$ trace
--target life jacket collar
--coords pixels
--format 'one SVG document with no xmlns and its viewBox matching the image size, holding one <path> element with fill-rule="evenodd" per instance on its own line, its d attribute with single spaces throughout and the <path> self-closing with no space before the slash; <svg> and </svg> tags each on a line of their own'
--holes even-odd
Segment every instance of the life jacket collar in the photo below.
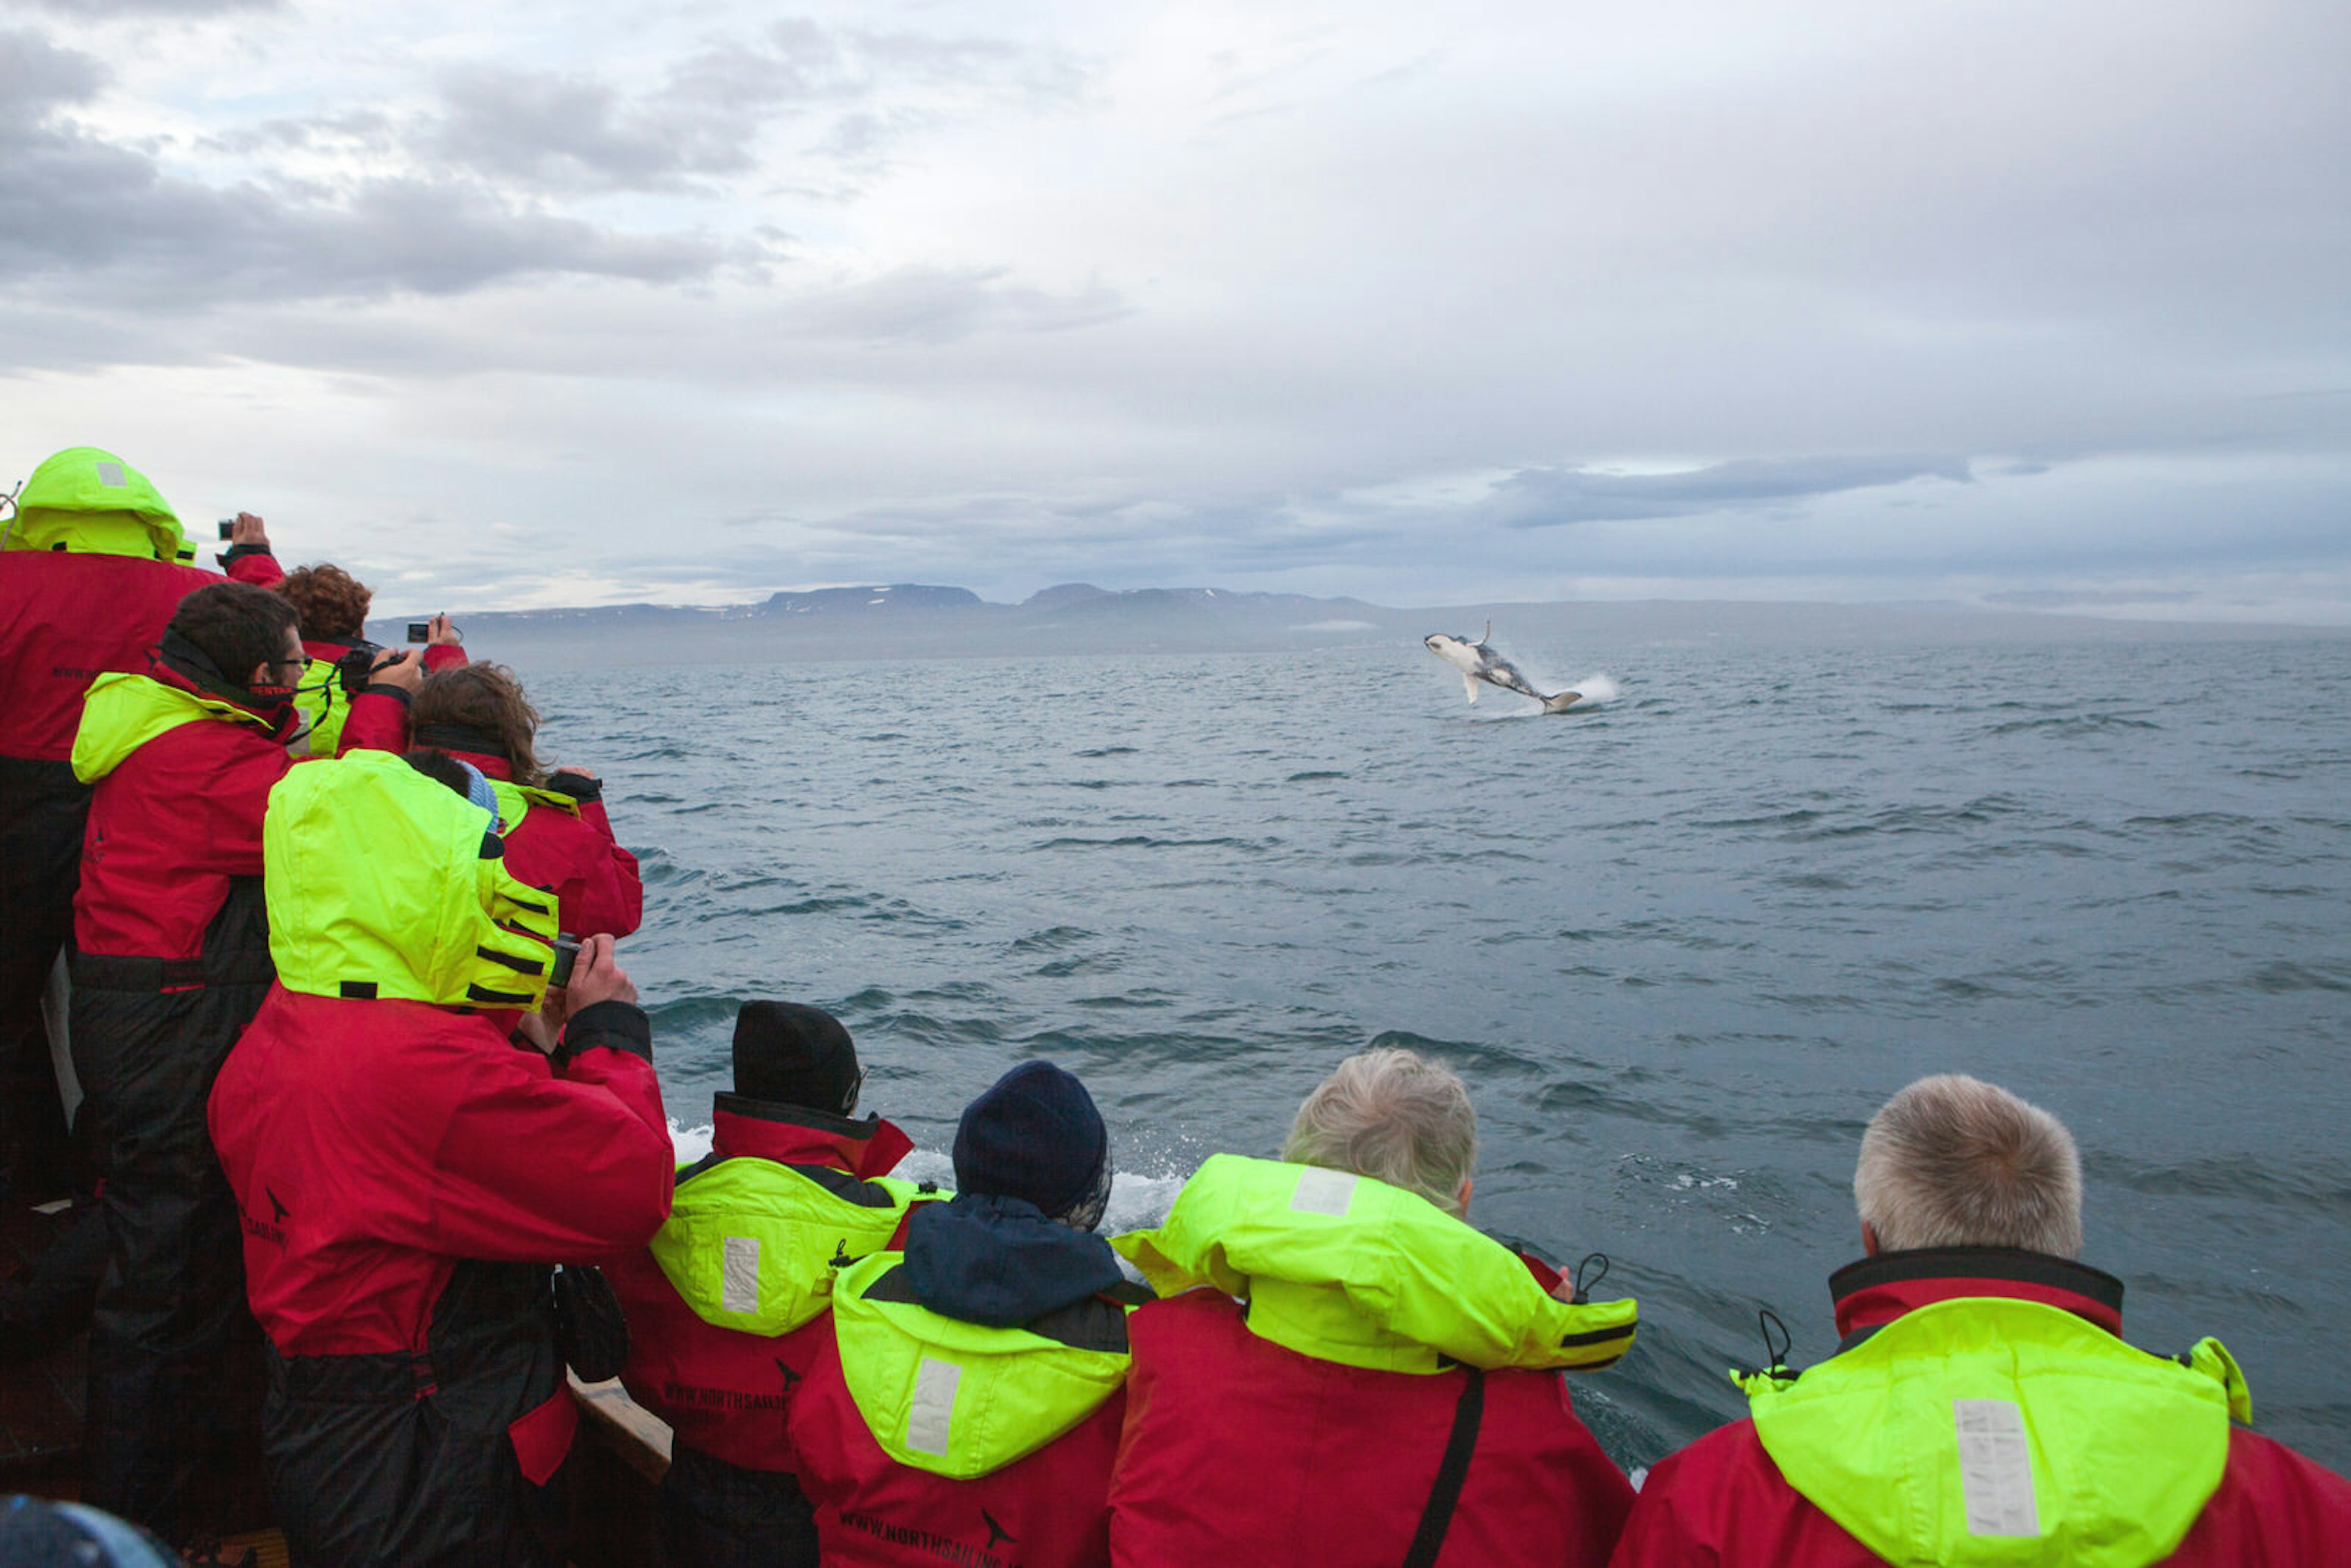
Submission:
<svg viewBox="0 0 2351 1568">
<path fill-rule="evenodd" d="M 112 772 L 147 743 L 183 725 L 214 718 L 275 734 L 267 719 L 247 708 L 202 692 L 190 682 L 160 666 L 152 675 L 110 673 L 100 674 L 90 684 L 71 750 L 71 765 L 78 780 L 91 785 Z"/>
<path fill-rule="evenodd" d="M 289 686 L 250 686 L 232 679 L 204 650 L 179 634 L 166 629 L 152 653 L 152 664 L 156 678 L 241 710 L 269 728 L 275 739 L 284 741 L 299 720 L 292 711 L 294 688 Z"/>
<path fill-rule="evenodd" d="M 1757 1438 L 1785 1481 L 1880 1559 L 1954 1565 L 2062 1563 L 2087 1568 L 2147 1568 L 2171 1556 L 2220 1483 L 2228 1460 L 2230 1416 L 2252 1414 L 2241 1371 L 2216 1340 L 2172 1360 L 2127 1345 L 2084 1312 L 2015 1292 L 2033 1282 L 2010 1281 L 1999 1294 L 1950 1294 L 1897 1313 L 1825 1362 L 1792 1376 L 1783 1371 L 1736 1376 L 1747 1394 Z M 1888 1290 L 1919 1282 L 1897 1280 L 1865 1289 Z M 1993 1260 L 1974 1258 L 1965 1265 L 1979 1273 Z"/>
<path fill-rule="evenodd" d="M 1591 1370 L 1612 1364 L 1631 1346 L 1638 1311 L 1631 1299 L 1576 1305 L 1550 1295 L 1511 1250 L 1419 1197 L 1370 1177 L 1300 1165 L 1217 1154 L 1189 1180 L 1162 1226 L 1112 1239 L 1162 1297 L 1205 1284 L 1248 1301 L 1250 1332 L 1310 1357 L 1367 1369 L 1437 1375 L 1453 1365 Z"/>
<path fill-rule="evenodd" d="M 2021 1249 L 1983 1247 L 1956 1247 L 1882 1252 L 1846 1265 L 1829 1281 L 1839 1335 L 1847 1343 L 1917 1308 L 1956 1298 L 2002 1298 L 2034 1301 L 2068 1311 L 2112 1334 L 2121 1334 L 2124 1283 L 2115 1276 L 2072 1260 Z"/>
</svg>

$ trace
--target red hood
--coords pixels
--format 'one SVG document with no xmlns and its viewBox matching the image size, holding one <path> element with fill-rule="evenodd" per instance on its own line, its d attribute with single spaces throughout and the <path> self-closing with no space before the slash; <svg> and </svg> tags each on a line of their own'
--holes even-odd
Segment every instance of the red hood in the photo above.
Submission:
<svg viewBox="0 0 2351 1568">
<path fill-rule="evenodd" d="M 873 1115 L 858 1122 L 812 1110 L 721 1092 L 714 1105 L 713 1155 L 719 1158 L 751 1156 L 789 1165 L 815 1165 L 838 1169 L 862 1180 L 889 1174 L 913 1147 L 911 1139 L 893 1124 Z"/>
<path fill-rule="evenodd" d="M 2000 1248 L 1949 1248 L 1881 1253 L 1846 1266 L 1831 1278 L 1837 1325 L 1841 1339 L 1878 1328 L 1913 1310 L 1946 1300 L 1992 1297 L 2034 1301 L 2068 1311 L 2112 1334 L 2121 1335 L 2122 1281 L 2099 1270 L 2054 1256 Z"/>
</svg>

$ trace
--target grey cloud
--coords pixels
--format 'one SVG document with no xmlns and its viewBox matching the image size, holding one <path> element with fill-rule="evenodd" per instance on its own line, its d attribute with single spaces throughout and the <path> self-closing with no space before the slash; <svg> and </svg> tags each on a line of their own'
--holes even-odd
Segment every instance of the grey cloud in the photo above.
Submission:
<svg viewBox="0 0 2351 1568">
<path fill-rule="evenodd" d="M 747 100 L 662 99 L 631 104 L 611 86 L 593 80 L 475 67 L 454 75 L 443 85 L 447 114 L 426 138 L 424 150 L 492 177 L 551 189 L 607 189 L 653 191 L 680 188 L 690 176 L 738 172 L 751 165 L 750 143 L 758 123 Z"/>
<path fill-rule="evenodd" d="M 21 29 L 0 29 L 0 80 L 6 83 L 5 95 L 0 95 L 0 138 L 6 138 L 16 124 L 34 122 L 54 107 L 88 101 L 106 80 L 107 72 L 98 60 L 78 52 L 57 47 L 37 33 Z"/>
<path fill-rule="evenodd" d="M 792 326 L 807 335 L 871 343 L 908 342 L 928 344 L 953 342 L 985 331 L 1053 332 L 1102 324 L 1132 313 L 1132 308 L 1117 291 L 1097 283 L 1072 293 L 1059 294 L 1008 282 L 1003 268 L 904 268 L 811 298 L 792 311 Z"/>
<path fill-rule="evenodd" d="M 418 151 L 498 180 L 555 191 L 687 192 L 709 177 L 741 173 L 755 167 L 758 140 L 777 117 L 820 107 L 847 108 L 809 152 L 854 163 L 872 164 L 887 143 L 937 121 L 938 114 L 878 104 L 892 89 L 907 84 L 1033 99 L 1069 96 L 1082 85 L 1083 72 L 1069 61 L 994 40 L 829 30 L 809 20 L 789 20 L 769 27 L 762 43 L 716 44 L 673 65 L 660 87 L 633 96 L 600 78 L 475 66 L 452 71 L 442 81 L 443 113 L 416 134 Z"/>
<path fill-rule="evenodd" d="M 1672 517 L 1899 484 L 1925 476 L 1968 484 L 1973 478 L 1968 461 L 1959 457 L 1911 455 L 1890 457 L 1825 457 L 1734 460 L 1685 472 L 1653 475 L 1608 474 L 1573 466 L 1523 469 L 1498 485 L 1481 509 L 1489 520 L 1512 528 L 1536 528 L 1575 523 Z"/>
<path fill-rule="evenodd" d="M 226 300 L 453 293 L 522 274 L 577 273 L 668 283 L 707 274 L 732 254 L 707 236 L 627 235 L 523 206 L 471 183 L 423 178 L 363 180 L 340 193 L 296 193 L 247 183 L 221 189 L 167 175 L 147 152 L 95 137 L 57 112 L 93 95 L 102 77 L 96 61 L 22 33 L 0 34 L 0 69 L 13 81 L 40 83 L 37 94 L 18 93 L 0 107 L 0 281 L 39 282 L 56 296 L 146 307 L 199 305 Z"/>
</svg>

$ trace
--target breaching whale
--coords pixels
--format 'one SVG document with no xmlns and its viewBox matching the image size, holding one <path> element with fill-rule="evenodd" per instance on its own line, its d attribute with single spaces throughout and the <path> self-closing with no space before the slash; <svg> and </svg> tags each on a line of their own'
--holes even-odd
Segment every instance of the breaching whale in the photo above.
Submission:
<svg viewBox="0 0 2351 1568">
<path fill-rule="evenodd" d="M 1478 700 L 1478 682 L 1482 682 L 1527 696 L 1541 704 L 1545 714 L 1562 714 L 1581 698 L 1581 692 L 1568 691 L 1547 696 L 1540 693 L 1508 659 L 1486 646 L 1492 628 L 1489 621 L 1484 633 L 1475 643 L 1446 633 L 1432 633 L 1423 640 L 1429 651 L 1462 672 L 1468 700 L 1473 704 Z"/>
</svg>

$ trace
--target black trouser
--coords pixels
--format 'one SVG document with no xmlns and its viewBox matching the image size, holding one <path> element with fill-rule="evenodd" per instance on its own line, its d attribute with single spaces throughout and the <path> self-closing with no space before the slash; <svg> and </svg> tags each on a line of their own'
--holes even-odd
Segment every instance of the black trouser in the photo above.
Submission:
<svg viewBox="0 0 2351 1568">
<path fill-rule="evenodd" d="M 740 1468 L 678 1443 L 658 1497 L 659 1536 L 668 1568 L 818 1568 L 819 1548 L 812 1508 L 792 1475 Z"/>
<path fill-rule="evenodd" d="M 273 977 L 259 879 L 239 879 L 208 930 L 200 963 L 72 954 L 71 1040 L 90 1153 L 105 1183 L 100 1202 L 108 1245 L 89 1344 L 83 1499 L 179 1541 L 186 1531 L 190 1501 L 216 1501 L 240 1454 L 257 1445 L 257 1336 L 246 1307 L 238 1210 L 209 1137 L 205 1104 L 221 1064 L 264 998 Z"/>
<path fill-rule="evenodd" d="M 65 1115 L 40 1004 L 55 962 L 70 934 L 73 901 L 90 795 L 66 763 L 0 758 L 0 1193 L 10 1202 L 44 1203 L 69 1195 L 75 1185 Z"/>
<path fill-rule="evenodd" d="M 508 1425 L 564 1389 L 548 1306 L 548 1270 L 542 1266 L 460 1262 L 436 1304 L 427 1354 L 269 1355 L 266 1448 L 272 1500 L 296 1568 L 559 1568 L 566 1515 L 562 1472 L 536 1486 L 522 1472 Z"/>
</svg>

